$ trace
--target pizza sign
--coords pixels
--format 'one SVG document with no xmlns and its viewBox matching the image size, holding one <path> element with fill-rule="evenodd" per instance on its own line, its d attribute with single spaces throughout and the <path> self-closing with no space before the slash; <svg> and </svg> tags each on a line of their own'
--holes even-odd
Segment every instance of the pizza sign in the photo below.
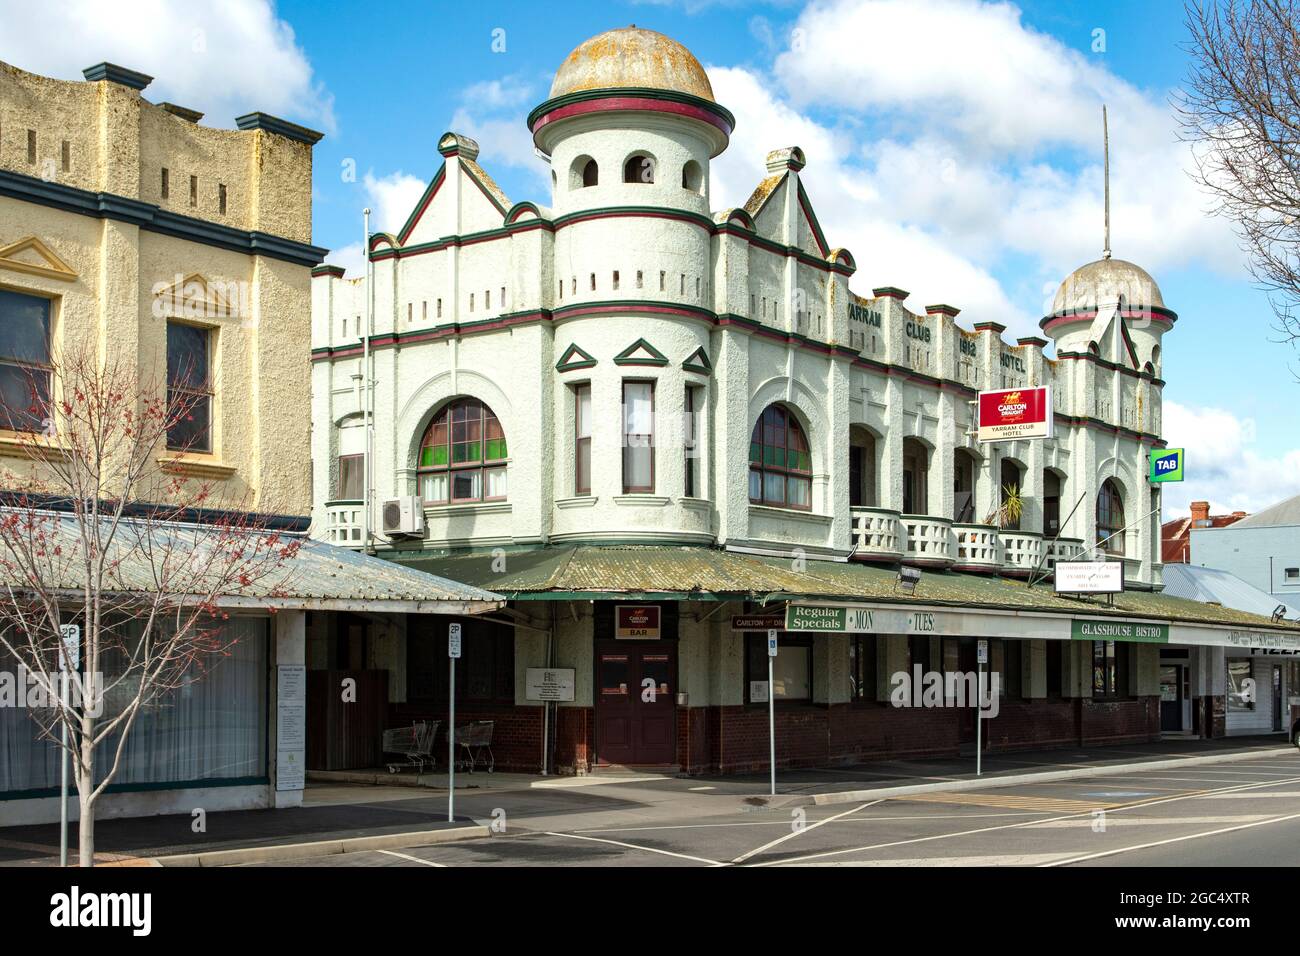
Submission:
<svg viewBox="0 0 1300 956">
<path fill-rule="evenodd" d="M 992 442 L 1034 438 L 1051 438 L 1053 433 L 1053 411 L 1050 387 L 1042 386 L 980 392 L 978 403 L 978 441 Z"/>
</svg>

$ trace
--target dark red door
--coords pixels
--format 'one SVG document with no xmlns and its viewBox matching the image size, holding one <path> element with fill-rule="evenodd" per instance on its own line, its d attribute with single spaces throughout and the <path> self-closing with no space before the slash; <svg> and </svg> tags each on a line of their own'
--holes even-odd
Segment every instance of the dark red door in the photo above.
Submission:
<svg viewBox="0 0 1300 956">
<path fill-rule="evenodd" d="M 675 742 L 676 647 L 670 642 L 645 643 L 621 641 L 602 641 L 597 644 L 596 679 L 596 763 L 607 765 L 667 765 L 675 763 Z"/>
</svg>

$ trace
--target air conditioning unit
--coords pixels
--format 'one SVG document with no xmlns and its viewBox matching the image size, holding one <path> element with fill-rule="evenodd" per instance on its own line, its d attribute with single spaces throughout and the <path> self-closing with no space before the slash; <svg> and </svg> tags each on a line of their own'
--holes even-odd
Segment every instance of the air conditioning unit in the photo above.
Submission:
<svg viewBox="0 0 1300 956">
<path fill-rule="evenodd" d="M 418 496 L 405 496 L 400 498 L 385 500 L 381 507 L 381 527 L 384 534 L 391 537 L 424 536 L 425 524 L 422 499 Z"/>
</svg>

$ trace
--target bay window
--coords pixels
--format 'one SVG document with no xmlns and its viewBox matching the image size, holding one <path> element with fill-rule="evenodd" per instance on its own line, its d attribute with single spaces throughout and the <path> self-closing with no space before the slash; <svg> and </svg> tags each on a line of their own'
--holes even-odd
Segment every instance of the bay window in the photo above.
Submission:
<svg viewBox="0 0 1300 956">
<path fill-rule="evenodd" d="M 649 381 L 624 381 L 623 386 L 622 417 L 623 453 L 623 493 L 653 493 L 655 487 L 654 464 L 654 383 Z"/>
</svg>

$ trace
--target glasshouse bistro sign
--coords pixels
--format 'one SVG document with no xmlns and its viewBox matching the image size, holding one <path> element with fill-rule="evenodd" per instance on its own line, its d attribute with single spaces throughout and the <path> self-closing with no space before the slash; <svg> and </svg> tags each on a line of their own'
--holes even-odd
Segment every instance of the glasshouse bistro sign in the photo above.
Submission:
<svg viewBox="0 0 1300 956">
<path fill-rule="evenodd" d="M 1144 623 L 1119 621 L 1073 620 L 1071 624 L 1071 638 L 1078 640 L 1116 640 L 1146 643 L 1169 643 L 1169 626 L 1165 624 Z"/>
</svg>

